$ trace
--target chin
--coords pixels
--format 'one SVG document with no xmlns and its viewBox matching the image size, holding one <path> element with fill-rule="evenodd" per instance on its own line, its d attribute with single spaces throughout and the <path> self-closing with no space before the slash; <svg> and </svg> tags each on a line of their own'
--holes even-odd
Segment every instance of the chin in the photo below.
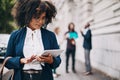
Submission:
<svg viewBox="0 0 120 80">
<path fill-rule="evenodd" d="M 42 27 L 38 26 L 33 29 L 40 29 Z"/>
</svg>

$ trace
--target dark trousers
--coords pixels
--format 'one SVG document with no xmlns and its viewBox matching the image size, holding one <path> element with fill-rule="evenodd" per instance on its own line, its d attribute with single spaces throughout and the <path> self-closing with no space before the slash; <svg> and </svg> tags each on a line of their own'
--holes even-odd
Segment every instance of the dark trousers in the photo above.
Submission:
<svg viewBox="0 0 120 80">
<path fill-rule="evenodd" d="M 21 80 L 42 80 L 42 76 L 40 71 L 40 73 L 35 73 L 31 74 L 23 72 L 22 73 L 23 76 L 22 77 L 23 79 Z"/>
<path fill-rule="evenodd" d="M 72 50 L 68 49 L 67 48 L 66 55 L 66 71 L 68 71 L 69 61 L 70 54 L 72 57 L 72 70 L 75 70 L 75 49 Z"/>
</svg>

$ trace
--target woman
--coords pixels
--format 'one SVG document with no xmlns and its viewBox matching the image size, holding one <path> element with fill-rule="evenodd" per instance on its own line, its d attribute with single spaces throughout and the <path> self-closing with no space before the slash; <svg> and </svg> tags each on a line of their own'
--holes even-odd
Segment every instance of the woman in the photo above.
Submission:
<svg viewBox="0 0 120 80">
<path fill-rule="evenodd" d="M 54 5 L 47 1 L 33 0 L 18 0 L 18 1 L 15 5 L 15 14 L 14 16 L 19 27 L 21 28 L 18 30 L 13 32 L 10 37 L 8 45 L 7 50 L 5 57 L 11 56 L 12 58 L 7 61 L 6 66 L 6 67 L 10 69 L 14 69 L 14 80 L 53 80 L 52 71 L 53 68 L 57 68 L 61 62 L 61 60 L 59 56 L 57 57 L 53 57 L 49 54 L 44 56 L 42 56 L 42 54 L 44 50 L 57 49 L 59 48 L 56 38 L 53 32 L 51 32 L 45 29 L 46 25 L 52 21 L 52 18 L 54 18 L 56 14 L 56 10 Z"/>
<path fill-rule="evenodd" d="M 68 30 L 65 34 L 66 40 L 67 38 L 67 42 L 66 55 L 66 73 L 69 73 L 68 68 L 69 62 L 69 58 L 71 54 L 72 57 L 72 70 L 75 74 L 76 73 L 75 66 L 75 58 L 76 44 L 75 39 L 79 38 L 78 37 L 78 34 L 77 33 L 74 29 L 75 26 L 74 23 L 70 23 L 68 26 Z"/>
</svg>

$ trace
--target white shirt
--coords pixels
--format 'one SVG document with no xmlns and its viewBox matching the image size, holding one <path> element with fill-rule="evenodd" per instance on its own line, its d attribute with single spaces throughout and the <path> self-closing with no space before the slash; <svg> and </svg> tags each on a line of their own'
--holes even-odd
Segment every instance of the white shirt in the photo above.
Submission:
<svg viewBox="0 0 120 80">
<path fill-rule="evenodd" d="M 90 29 L 88 28 L 86 28 L 83 33 L 85 35 L 86 35 L 88 30 Z"/>
<path fill-rule="evenodd" d="M 41 55 L 44 50 L 42 40 L 41 34 L 41 30 L 39 29 L 37 29 L 33 31 L 28 27 L 27 26 L 27 31 L 24 45 L 23 51 L 25 58 L 28 58 L 32 56 L 33 55 Z M 30 63 L 24 65 L 23 70 L 33 69 L 37 70 L 41 70 L 42 68 L 40 64 L 40 62 L 36 61 L 34 61 Z"/>
</svg>

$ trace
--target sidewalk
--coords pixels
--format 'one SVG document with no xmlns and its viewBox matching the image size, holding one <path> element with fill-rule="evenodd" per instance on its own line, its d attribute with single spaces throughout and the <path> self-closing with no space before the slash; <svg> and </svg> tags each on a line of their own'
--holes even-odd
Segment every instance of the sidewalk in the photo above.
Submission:
<svg viewBox="0 0 120 80">
<path fill-rule="evenodd" d="M 88 76 L 84 75 L 84 73 L 85 69 L 84 64 L 77 60 L 76 61 L 76 69 L 77 73 L 73 73 L 71 70 L 71 57 L 70 60 L 69 69 L 69 73 L 66 73 L 65 70 L 65 54 L 64 54 L 60 57 L 62 58 L 62 62 L 59 68 L 57 68 L 57 73 L 61 75 L 60 76 L 56 78 L 53 79 L 56 80 L 114 80 L 112 79 L 111 79 L 100 72 L 96 70 L 92 69 L 94 70 L 92 70 L 93 74 Z"/>
</svg>

